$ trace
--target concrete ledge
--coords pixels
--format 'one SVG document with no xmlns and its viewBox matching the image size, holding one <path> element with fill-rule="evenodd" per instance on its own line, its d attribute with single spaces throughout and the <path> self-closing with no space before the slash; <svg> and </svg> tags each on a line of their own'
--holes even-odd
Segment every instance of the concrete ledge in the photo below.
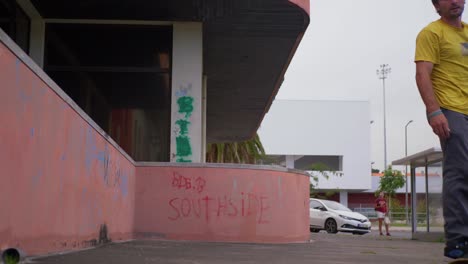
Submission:
<svg viewBox="0 0 468 264">
<path fill-rule="evenodd" d="M 426 242 L 441 242 L 445 241 L 445 236 L 443 232 L 417 232 L 412 234 L 412 239 Z"/>
<path fill-rule="evenodd" d="M 182 163 L 160 162 L 135 162 L 135 167 L 169 167 L 192 168 L 215 168 L 238 169 L 263 170 L 283 172 L 287 172 L 291 173 L 300 174 L 307 177 L 310 177 L 308 173 L 302 170 L 292 169 L 287 168 L 279 166 L 262 165 L 242 164 L 213 163 Z"/>
<path fill-rule="evenodd" d="M 294 173 L 281 168 L 231 164 L 188 164 L 184 166 L 174 166 L 174 162 L 152 166 L 141 166 L 136 168 L 135 232 L 143 239 L 151 238 L 173 240 L 261 243 L 292 243 L 309 241 L 309 178 L 302 173 Z"/>
</svg>

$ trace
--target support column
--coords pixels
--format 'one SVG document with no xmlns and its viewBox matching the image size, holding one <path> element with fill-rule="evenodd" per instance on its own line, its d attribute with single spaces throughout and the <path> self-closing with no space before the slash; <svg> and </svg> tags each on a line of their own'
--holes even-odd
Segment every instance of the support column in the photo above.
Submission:
<svg viewBox="0 0 468 264">
<path fill-rule="evenodd" d="M 340 191 L 340 203 L 346 206 L 347 208 L 348 206 L 348 192 L 346 191 Z"/>
<path fill-rule="evenodd" d="M 30 28 L 29 55 L 34 62 L 40 67 L 43 68 L 44 59 L 45 41 L 45 23 L 43 19 L 40 14 L 34 6 L 29 0 L 17 0 L 18 5 L 20 6 L 30 19 L 31 24 Z"/>
<path fill-rule="evenodd" d="M 45 21 L 41 18 L 36 19 L 31 19 L 30 45 L 29 55 L 36 63 L 39 67 L 43 68 L 44 66 L 45 39 Z"/>
<path fill-rule="evenodd" d="M 414 239 L 414 236 L 417 231 L 417 201 L 416 182 L 416 169 L 412 164 L 410 168 L 411 174 L 411 218 L 412 236 Z"/>
<path fill-rule="evenodd" d="M 286 168 L 294 169 L 295 163 L 295 159 L 294 155 L 286 155 L 285 159 L 286 163 Z"/>
<path fill-rule="evenodd" d="M 201 161 L 202 163 L 206 163 L 206 152 L 207 152 L 206 148 L 207 144 L 206 139 L 206 128 L 207 122 L 206 124 L 207 104 L 207 76 L 205 75 L 203 76 L 202 93 L 202 142 L 201 151 L 202 149 L 201 156 Z"/>
<path fill-rule="evenodd" d="M 203 62 L 202 23 L 196 22 L 176 22 L 173 26 L 173 55 L 172 78 L 171 130 L 171 162 L 187 162 L 202 163 L 203 141 L 202 98 L 203 93 L 202 84 Z"/>
</svg>

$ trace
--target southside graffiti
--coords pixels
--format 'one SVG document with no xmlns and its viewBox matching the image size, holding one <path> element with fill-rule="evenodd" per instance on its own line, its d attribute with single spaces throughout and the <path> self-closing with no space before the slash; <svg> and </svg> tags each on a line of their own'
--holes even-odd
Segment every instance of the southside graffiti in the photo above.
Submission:
<svg viewBox="0 0 468 264">
<path fill-rule="evenodd" d="M 256 222 L 259 224 L 269 224 L 269 211 L 270 207 L 268 197 L 251 193 L 241 193 L 240 197 L 235 198 L 227 195 L 221 196 L 212 196 L 206 195 L 195 198 L 181 197 L 176 197 L 169 200 L 168 204 L 171 208 L 171 213 L 168 219 L 172 221 L 176 221 L 186 219 L 199 219 L 203 221 L 209 222 L 215 218 L 223 218 L 256 217 Z"/>
</svg>

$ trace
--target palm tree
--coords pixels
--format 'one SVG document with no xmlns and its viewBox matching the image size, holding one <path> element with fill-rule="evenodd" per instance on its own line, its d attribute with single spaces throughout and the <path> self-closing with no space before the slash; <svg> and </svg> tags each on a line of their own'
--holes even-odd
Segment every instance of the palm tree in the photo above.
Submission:
<svg viewBox="0 0 468 264">
<path fill-rule="evenodd" d="M 257 161 L 259 159 L 265 155 L 265 151 L 258 135 L 256 134 L 252 139 L 240 142 L 211 143 L 210 142 L 207 146 L 206 162 L 213 163 L 232 163 L 251 164 L 255 164 Z"/>
</svg>

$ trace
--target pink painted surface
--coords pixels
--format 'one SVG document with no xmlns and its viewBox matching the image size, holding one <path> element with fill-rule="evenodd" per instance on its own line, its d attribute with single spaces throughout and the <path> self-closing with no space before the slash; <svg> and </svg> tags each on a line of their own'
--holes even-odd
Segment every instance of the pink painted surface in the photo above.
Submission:
<svg viewBox="0 0 468 264">
<path fill-rule="evenodd" d="M 106 227 L 108 238 L 114 241 L 135 238 L 154 238 L 213 241 L 257 242 L 281 243 L 286 242 L 303 242 L 309 240 L 308 214 L 309 180 L 305 175 L 271 170 L 216 167 L 137 167 L 96 130 L 70 105 L 0 42 L 0 169 L 0 250 L 9 247 L 19 248 L 29 255 L 52 253 L 89 247 L 101 242 L 102 226 Z"/>
<path fill-rule="evenodd" d="M 22 249 L 28 254 L 40 254 L 88 247 L 99 241 L 99 233 L 102 225 L 107 226 L 108 238 L 115 240 L 132 238 L 134 208 L 135 168 L 132 162 L 128 160 L 82 118 L 74 110 L 0 42 L 0 166 L 1 170 L 0 179 L 0 248 L 15 247 Z"/>
<path fill-rule="evenodd" d="M 290 2 L 295 4 L 300 7 L 309 15 L 310 15 L 310 0 L 289 0 Z"/>
<path fill-rule="evenodd" d="M 138 238 L 153 238 L 210 241 L 263 242 L 275 243 L 294 242 L 303 242 L 309 240 L 309 178 L 301 174 L 266 170 L 222 168 L 152 167 L 137 167 L 135 222 L 135 230 Z"/>
</svg>

